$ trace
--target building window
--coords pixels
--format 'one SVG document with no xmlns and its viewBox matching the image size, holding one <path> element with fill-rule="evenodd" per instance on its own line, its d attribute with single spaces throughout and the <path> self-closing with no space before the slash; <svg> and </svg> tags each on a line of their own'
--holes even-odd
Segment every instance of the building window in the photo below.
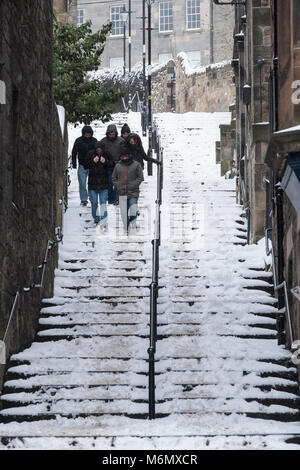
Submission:
<svg viewBox="0 0 300 470">
<path fill-rule="evenodd" d="M 159 31 L 162 32 L 169 32 L 173 31 L 173 2 L 161 2 L 159 5 Z"/>
<path fill-rule="evenodd" d="M 300 44 L 300 30 L 299 26 L 300 16 L 300 0 L 294 0 L 294 10 L 293 14 L 294 20 L 294 45 L 297 45 L 297 48 Z"/>
<path fill-rule="evenodd" d="M 112 27 L 111 34 L 113 36 L 118 36 L 122 35 L 124 30 L 123 25 L 124 27 L 123 22 L 120 17 L 120 13 L 125 10 L 125 5 L 120 5 L 116 6 L 111 6 L 110 9 L 110 19 L 112 23 Z"/>
<path fill-rule="evenodd" d="M 84 10 L 80 9 L 81 10 L 77 10 L 77 26 L 79 26 L 83 24 L 84 20 Z"/>
<path fill-rule="evenodd" d="M 123 67 L 124 63 L 124 58 L 122 57 L 116 57 L 114 58 L 109 58 L 110 68 L 119 68 Z"/>
<path fill-rule="evenodd" d="M 200 27 L 200 0 L 187 0 L 186 3 L 186 27 L 188 30 L 195 29 L 199 29 Z"/>
</svg>

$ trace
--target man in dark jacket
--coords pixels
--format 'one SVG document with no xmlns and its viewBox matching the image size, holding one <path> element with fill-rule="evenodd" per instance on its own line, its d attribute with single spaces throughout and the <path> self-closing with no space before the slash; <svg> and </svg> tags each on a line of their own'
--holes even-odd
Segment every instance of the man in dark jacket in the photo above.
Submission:
<svg viewBox="0 0 300 470">
<path fill-rule="evenodd" d="M 106 137 L 100 140 L 101 147 L 109 159 L 115 164 L 119 161 L 120 157 L 120 146 L 125 142 L 122 138 L 118 136 L 117 125 L 111 124 L 107 126 Z M 113 186 L 112 179 L 112 171 L 109 171 L 109 179 L 108 202 L 111 203 L 116 203 L 116 192 Z"/>
<path fill-rule="evenodd" d="M 136 161 L 134 160 L 124 145 L 121 149 L 121 153 L 120 162 L 116 164 L 112 176 L 112 181 L 118 192 L 121 215 L 124 226 L 125 232 L 128 233 L 129 225 L 134 226 L 137 215 L 138 206 L 137 208 L 139 193 L 139 187 L 143 180 L 144 180 L 142 166 Z"/>
<path fill-rule="evenodd" d="M 86 184 L 87 180 L 88 172 L 84 167 L 84 161 L 86 156 L 89 151 L 93 149 L 95 144 L 97 141 L 93 136 L 93 129 L 89 126 L 84 126 L 82 130 L 82 136 L 76 139 L 73 147 L 72 154 L 72 167 L 77 169 L 77 157 L 78 159 L 78 171 L 79 191 L 80 195 L 81 205 L 87 205 L 88 201 L 88 196 Z"/>
<path fill-rule="evenodd" d="M 88 182 L 89 196 L 91 203 L 92 215 L 96 224 L 100 223 L 101 228 L 105 231 L 107 230 L 107 210 L 106 203 L 107 205 L 109 181 L 108 172 L 113 167 L 113 163 L 107 159 L 101 147 L 100 142 L 96 142 L 94 150 L 89 152 L 86 157 L 84 166 L 89 172 Z M 98 202 L 98 197 L 100 201 L 100 216 L 97 216 Z"/>
</svg>

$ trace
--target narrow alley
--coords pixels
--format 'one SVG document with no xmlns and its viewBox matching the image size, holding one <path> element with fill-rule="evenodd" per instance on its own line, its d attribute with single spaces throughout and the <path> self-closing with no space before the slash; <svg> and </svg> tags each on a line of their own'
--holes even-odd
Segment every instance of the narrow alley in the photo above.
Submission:
<svg viewBox="0 0 300 470">
<path fill-rule="evenodd" d="M 273 279 L 264 239 L 255 244 L 247 245 L 245 213 L 236 202 L 235 179 L 223 178 L 215 161 L 215 143 L 218 139 L 220 124 L 229 123 L 230 113 L 165 113 L 155 115 L 163 149 L 162 243 L 160 249 L 157 346 L 156 353 L 156 420 L 148 420 L 149 287 L 152 265 L 153 210 L 156 192 L 156 177 L 146 175 L 141 187 L 139 229 L 125 237 L 121 232 L 118 206 L 109 205 L 109 231 L 101 234 L 91 221 L 90 207 L 80 207 L 76 170 L 70 170 L 69 205 L 65 215 L 63 242 L 60 246 L 53 298 L 44 298 L 40 314 L 39 331 L 32 346 L 11 357 L 1 398 L 3 408 L 0 412 L 0 448 L 35 449 L 209 449 L 300 449 L 300 407 L 296 369 L 291 360 L 291 352 L 277 344 L 276 329 L 277 305 L 272 286 Z M 140 114 L 114 115 L 114 123 L 120 128 L 125 117 L 131 128 L 141 135 Z M 93 127 L 98 139 L 105 134 L 106 123 L 97 122 Z M 70 127 L 70 147 L 80 132 Z"/>
</svg>

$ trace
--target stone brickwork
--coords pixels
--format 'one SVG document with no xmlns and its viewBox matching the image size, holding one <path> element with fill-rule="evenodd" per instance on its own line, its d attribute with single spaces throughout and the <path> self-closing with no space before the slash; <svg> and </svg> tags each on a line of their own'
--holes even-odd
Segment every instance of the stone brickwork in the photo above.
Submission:
<svg viewBox="0 0 300 470">
<path fill-rule="evenodd" d="M 176 64 L 176 112 L 187 112 L 191 111 L 198 112 L 217 112 L 228 111 L 228 108 L 234 100 L 234 87 L 232 81 L 232 69 L 229 63 L 214 64 L 206 67 L 200 72 L 187 75 L 182 65 L 182 59 L 179 59 Z"/>
<path fill-rule="evenodd" d="M 174 75 L 175 71 L 175 62 L 171 59 L 168 63 L 163 66 L 153 70 L 152 81 L 152 100 L 153 112 L 171 112 L 171 80 Z"/>
<path fill-rule="evenodd" d="M 286 228 L 284 238 L 285 266 L 284 267 L 284 277 L 289 287 L 293 288 L 300 285 L 300 266 L 299 262 L 300 258 L 300 215 L 291 203 L 288 197 L 284 194 L 283 200 L 284 214 L 284 219 L 286 222 Z M 294 340 L 300 340 L 300 301 L 292 294 L 290 289 L 288 289 L 289 304 L 293 326 Z"/>
<path fill-rule="evenodd" d="M 213 17 L 213 50 L 214 62 L 218 63 L 231 58 L 233 53 L 233 47 L 234 41 L 233 37 L 234 29 L 234 8 L 232 5 L 228 5 L 221 7 L 214 4 Z"/>
<path fill-rule="evenodd" d="M 1 306 L 0 319 L 0 339 L 2 339 L 13 303 L 15 292 L 20 291 L 20 302 L 9 331 L 6 346 L 8 355 L 30 345 L 36 333 L 41 298 L 52 295 L 53 271 L 57 260 L 55 247 L 50 256 L 43 290 L 35 288 L 29 292 L 23 292 L 32 282 L 39 283 L 41 272 L 38 267 L 43 261 L 48 239 L 55 240 L 55 227 L 60 226 L 61 208 L 58 202 L 64 193 L 67 152 L 67 138 L 63 139 L 52 91 L 52 27 L 53 9 L 52 0 L 31 0 L 2 0 L 0 4 L 0 60 L 4 62 L 0 77 L 6 84 L 6 104 L 1 106 L 0 121 L 0 147 L 1 151 L 0 172 L 0 299 Z M 0 372 L 0 387 L 3 371 L 3 366 Z"/>
<path fill-rule="evenodd" d="M 176 86 L 175 97 L 175 111 L 179 113 L 191 112 L 226 112 L 234 100 L 235 94 L 235 88 L 232 82 L 233 73 L 230 64 L 226 62 L 212 65 L 198 69 L 194 72 L 190 70 L 187 60 L 183 54 L 179 54 L 175 62 Z M 170 111 L 170 100 L 171 90 L 170 86 L 174 61 L 168 61 L 170 62 L 153 73 L 152 87 L 153 91 L 153 108 L 154 112 L 163 112 Z"/>
</svg>

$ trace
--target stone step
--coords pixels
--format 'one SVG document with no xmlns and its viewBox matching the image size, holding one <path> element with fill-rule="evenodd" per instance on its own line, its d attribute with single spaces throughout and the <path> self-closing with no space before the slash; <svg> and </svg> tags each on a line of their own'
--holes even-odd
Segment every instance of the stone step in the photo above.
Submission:
<svg viewBox="0 0 300 470">
<path fill-rule="evenodd" d="M 75 418 L 82 418 L 100 416 L 105 414 L 120 415 L 136 418 L 140 417 L 146 419 L 148 415 L 148 407 L 147 403 L 135 402 L 127 400 L 108 400 L 104 401 L 100 400 L 84 400 L 81 402 L 69 400 L 61 400 L 54 403 L 42 403 L 6 409 L 0 412 L 1 422 L 16 422 L 33 421 L 55 419 L 58 417 Z M 250 417 L 261 419 L 270 419 L 291 422 L 295 422 L 299 420 L 300 412 L 296 409 L 281 405 L 273 404 L 267 406 L 255 401 L 242 402 L 240 399 L 226 400 L 215 399 L 209 400 L 195 399 L 191 400 L 187 399 L 176 399 L 157 404 L 156 409 L 157 416 L 167 416 L 171 413 L 176 416 L 184 414 L 188 415 L 200 413 L 229 414 L 245 414 Z"/>
<path fill-rule="evenodd" d="M 44 431 L 44 437 L 28 435 L 21 437 L 0 437 L 0 448 L 11 449 L 24 449 L 24 447 L 34 450 L 49 449 L 65 450 L 88 449 L 98 450 L 109 449 L 121 449 L 125 448 L 132 449 L 176 449 L 179 441 L 181 449 L 193 449 L 220 450 L 220 442 L 222 442 L 222 448 L 234 450 L 256 450 L 277 449 L 286 444 L 300 444 L 300 435 L 293 433 L 279 435 L 275 433 L 263 433 L 259 432 L 254 435 L 250 432 L 237 434 L 231 433 L 223 434 L 219 432 L 214 435 L 209 432 L 191 436 L 178 432 L 174 435 L 168 436 L 133 436 L 126 434 L 120 435 L 118 434 L 106 436 L 82 436 L 82 434 L 70 436 L 61 436 L 58 429 L 56 435 Z M 298 449 L 292 446 L 294 450 Z"/>
<path fill-rule="evenodd" d="M 90 298 L 95 296 L 98 297 L 125 297 L 127 298 L 141 296 L 149 296 L 149 288 L 141 286 L 137 287 L 132 287 L 128 288 L 122 287 L 114 288 L 116 287 L 105 287 L 99 286 L 95 287 L 91 286 L 79 288 L 80 287 L 56 287 L 54 291 L 54 296 L 63 297 L 67 297 L 78 298 L 86 297 Z"/>
<path fill-rule="evenodd" d="M 77 325 L 73 327 L 55 328 L 40 330 L 37 334 L 36 341 L 52 341 L 59 340 L 63 338 L 88 337 L 99 336 L 105 336 L 109 337 L 114 336 L 132 336 L 149 337 L 149 328 L 147 328 L 147 324 L 138 323 L 118 324 L 109 324 L 103 325 L 99 323 L 92 325 Z"/>
<path fill-rule="evenodd" d="M 80 326 L 85 325 L 109 325 L 125 325 L 123 324 L 131 325 L 145 323 L 147 320 L 147 316 L 141 313 L 112 313 L 87 313 L 68 313 L 61 315 L 58 314 L 53 316 L 49 314 L 48 316 L 44 315 L 39 321 L 39 329 L 42 330 L 49 329 L 55 327 L 65 328 L 71 325 L 76 325 Z"/>
<path fill-rule="evenodd" d="M 71 372 L 75 370 L 78 372 L 101 372 L 105 371 L 112 372 L 148 372 L 148 364 L 147 359 L 122 358 L 122 359 L 76 357 L 70 358 L 52 357 L 39 358 L 37 357 L 31 361 L 12 359 L 9 364 L 7 375 L 8 380 L 20 378 L 25 378 L 29 375 L 39 375 L 56 372 Z M 238 359 L 218 356 L 218 367 L 224 371 L 239 371 L 244 375 L 248 374 L 250 370 L 257 373 L 274 373 L 289 372 L 296 374 L 295 366 L 285 358 L 274 360 L 268 358 L 262 359 Z M 205 357 L 200 357 L 196 358 L 172 358 L 172 369 L 174 372 L 187 371 L 215 370 L 215 360 Z M 169 371 L 170 362 L 168 358 L 156 360 L 155 368 L 157 373 L 161 373 Z"/>
<path fill-rule="evenodd" d="M 24 392 L 4 394 L 1 397 L 1 401 L 4 407 L 22 406 L 25 404 L 33 404 L 46 402 L 48 403 L 57 402 L 61 400 L 74 400 L 78 401 L 91 400 L 138 400 L 147 401 L 148 397 L 148 391 L 146 387 L 142 388 L 135 387 L 128 385 L 116 385 L 109 388 L 106 386 L 87 388 L 84 386 L 79 386 L 75 388 L 53 388 L 49 387 L 32 393 Z"/>
<path fill-rule="evenodd" d="M 135 389 L 124 387 L 114 387 L 111 391 L 103 388 L 95 388 L 87 392 L 84 388 L 78 389 L 64 389 L 52 390 L 51 393 L 24 393 L 4 395 L 0 398 L 5 409 L 0 415 L 4 416 L 14 413 L 18 414 L 14 408 L 19 408 L 21 413 L 31 405 L 40 405 L 49 411 L 57 413 L 62 413 L 66 410 L 73 413 L 78 413 L 79 406 L 82 405 L 85 411 L 90 413 L 101 412 L 101 408 L 109 403 L 106 412 L 122 411 L 119 407 L 120 403 L 127 405 L 124 409 L 127 413 L 128 402 L 142 404 L 148 404 L 148 394 L 146 389 Z M 258 408 L 260 412 L 272 409 L 272 413 L 275 406 L 287 408 L 284 411 L 292 414 L 299 411 L 299 397 L 256 397 L 251 394 L 243 393 L 239 399 L 233 397 L 225 394 L 221 397 L 212 393 L 207 395 L 193 396 L 189 393 L 181 394 L 176 393 L 170 397 L 156 394 L 156 404 L 161 405 L 161 412 L 165 413 L 168 412 L 163 404 L 167 403 L 167 408 L 175 404 L 175 408 L 179 413 L 181 404 L 185 407 L 183 411 L 185 413 L 187 405 L 195 408 L 195 413 L 203 410 L 203 407 L 208 406 L 210 411 L 212 402 L 217 412 L 226 411 L 233 406 L 236 410 L 236 403 L 238 402 L 240 406 L 240 411 L 248 408 L 247 403 L 253 403 L 252 412 L 254 407 Z M 37 407 L 39 414 L 41 410 Z M 259 408 L 259 404 L 264 406 Z"/>
<path fill-rule="evenodd" d="M 55 372 L 50 375 L 49 374 L 28 376 L 26 379 L 9 380 L 4 383 L 3 392 L 4 394 L 13 390 L 24 391 L 37 388 L 35 387 L 60 387 L 72 387 L 84 385 L 88 387 L 104 385 L 106 386 L 117 385 L 130 385 L 131 381 L 136 386 L 145 386 L 147 383 L 146 373 L 138 373 L 129 371 L 99 372 L 90 373 L 81 371 L 80 374 L 75 372 L 66 373 L 62 372 Z"/>
</svg>

